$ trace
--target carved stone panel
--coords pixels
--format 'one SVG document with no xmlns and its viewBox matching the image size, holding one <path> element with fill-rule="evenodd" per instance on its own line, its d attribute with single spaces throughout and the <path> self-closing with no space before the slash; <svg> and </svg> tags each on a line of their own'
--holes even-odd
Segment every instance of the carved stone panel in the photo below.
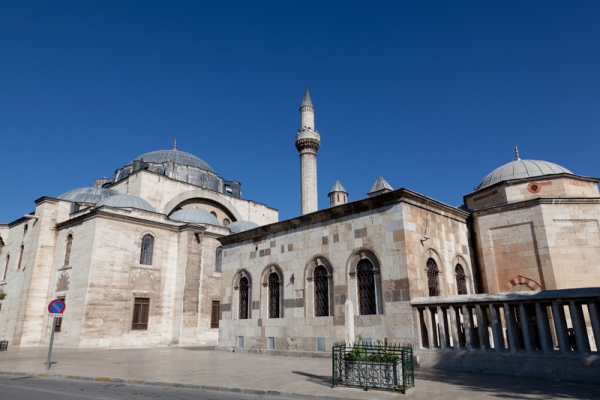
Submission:
<svg viewBox="0 0 600 400">
<path fill-rule="evenodd" d="M 57 292 L 68 291 L 70 282 L 68 273 L 64 270 L 60 275 L 57 281 L 56 290 Z"/>
</svg>

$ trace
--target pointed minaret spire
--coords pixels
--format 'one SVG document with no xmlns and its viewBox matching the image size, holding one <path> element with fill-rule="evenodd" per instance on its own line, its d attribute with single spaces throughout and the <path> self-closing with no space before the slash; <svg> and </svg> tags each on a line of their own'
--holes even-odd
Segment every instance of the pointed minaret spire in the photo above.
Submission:
<svg viewBox="0 0 600 400">
<path fill-rule="evenodd" d="M 516 144 L 514 144 L 515 153 L 516 157 L 516 160 L 520 160 L 519 150 L 518 149 L 518 145 Z"/>
<path fill-rule="evenodd" d="M 177 150 L 177 139 L 175 135 L 174 140 L 174 145 L 173 149 L 176 150 Z"/>
<path fill-rule="evenodd" d="M 328 195 L 330 199 L 330 207 L 332 207 L 343 204 L 347 203 L 348 194 L 343 186 L 339 180 L 337 180 L 333 187 Z"/>
<path fill-rule="evenodd" d="M 300 110 L 300 128 L 296 136 L 295 145 L 300 154 L 301 190 L 301 213 L 302 215 L 318 211 L 317 182 L 317 164 L 316 166 L 317 151 L 320 146 L 320 136 L 314 127 L 314 107 L 311 100 L 307 86 L 306 86 Z"/>
</svg>

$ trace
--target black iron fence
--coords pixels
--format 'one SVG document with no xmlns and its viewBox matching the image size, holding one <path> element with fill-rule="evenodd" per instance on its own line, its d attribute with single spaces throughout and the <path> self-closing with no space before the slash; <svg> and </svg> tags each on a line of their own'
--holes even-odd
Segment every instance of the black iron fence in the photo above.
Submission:
<svg viewBox="0 0 600 400">
<path fill-rule="evenodd" d="M 367 390 L 371 388 L 384 389 L 404 392 L 409 388 L 414 386 L 413 349 L 409 346 L 394 345 L 359 343 L 348 345 L 344 343 L 334 345 L 332 349 L 332 387 L 339 385 L 346 386 L 361 387 Z"/>
</svg>

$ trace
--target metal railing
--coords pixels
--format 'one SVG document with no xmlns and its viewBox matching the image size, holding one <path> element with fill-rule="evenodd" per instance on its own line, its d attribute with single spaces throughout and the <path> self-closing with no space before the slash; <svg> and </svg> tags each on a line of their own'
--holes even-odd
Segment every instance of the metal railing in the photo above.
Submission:
<svg viewBox="0 0 600 400">
<path fill-rule="evenodd" d="M 418 343 L 421 348 L 429 349 L 519 352 L 533 352 L 545 355 L 598 355 L 600 340 L 600 288 L 570 289 L 546 291 L 417 298 L 410 302 L 417 315 Z"/>
<path fill-rule="evenodd" d="M 10 343 L 6 340 L 2 340 L 4 341 L 0 341 L 0 351 L 7 351 L 8 347 L 8 343 Z"/>
<path fill-rule="evenodd" d="M 405 393 L 406 389 L 414 386 L 414 372 L 412 347 L 408 346 L 360 343 L 349 345 L 342 343 L 333 345 L 332 352 L 332 388 L 338 385 L 356 387 L 361 387 L 367 390 L 371 388 L 392 390 Z"/>
</svg>

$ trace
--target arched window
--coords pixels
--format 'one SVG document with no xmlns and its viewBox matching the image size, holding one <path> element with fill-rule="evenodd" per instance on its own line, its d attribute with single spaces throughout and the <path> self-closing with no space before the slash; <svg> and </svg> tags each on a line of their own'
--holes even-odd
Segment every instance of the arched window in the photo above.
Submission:
<svg viewBox="0 0 600 400">
<path fill-rule="evenodd" d="M 9 264 L 10 259 L 10 255 L 7 255 L 6 258 L 5 266 L 3 274 L 3 279 L 1 280 L 5 281 L 6 279 L 7 272 Z"/>
<path fill-rule="evenodd" d="M 433 258 L 429 258 L 426 265 L 427 269 L 427 273 L 428 285 L 429 296 L 439 296 L 440 294 L 438 277 L 439 273 L 438 269 L 437 264 Z"/>
<path fill-rule="evenodd" d="M 367 259 L 363 259 L 358 262 L 356 272 L 358 284 L 359 302 L 359 310 L 361 315 L 366 315 L 377 314 L 377 308 L 375 290 L 375 279 L 373 269 L 373 265 L 371 261 Z"/>
<path fill-rule="evenodd" d="M 249 282 L 247 277 L 241 277 L 239 284 L 239 319 L 248 319 L 249 317 L 249 287 Z"/>
<path fill-rule="evenodd" d="M 315 298 L 314 302 L 315 306 L 315 316 L 329 316 L 329 290 L 328 273 L 326 268 L 322 265 L 315 268 L 313 275 L 314 276 Z"/>
<path fill-rule="evenodd" d="M 21 245 L 19 255 L 17 266 L 17 270 L 20 270 L 21 266 L 22 259 L 24 251 L 24 245 Z"/>
<path fill-rule="evenodd" d="M 71 250 L 73 237 L 72 234 L 69 234 L 67 238 L 65 252 L 64 262 L 64 266 L 67 267 L 69 266 Z"/>
<path fill-rule="evenodd" d="M 152 265 L 153 247 L 154 242 L 154 238 L 150 234 L 146 234 L 142 239 L 141 253 L 140 258 L 140 264 L 145 265 Z"/>
<path fill-rule="evenodd" d="M 268 283 L 269 301 L 269 318 L 280 318 L 280 282 L 279 275 L 274 272 L 269 275 Z"/>
<path fill-rule="evenodd" d="M 24 235 L 27 234 L 28 230 L 28 224 L 25 224 L 24 227 L 23 235 L 24 233 Z"/>
<path fill-rule="evenodd" d="M 456 278 L 457 292 L 459 295 L 463 295 L 468 294 L 467 291 L 466 278 L 463 267 L 459 264 L 457 264 L 455 268 Z"/>
<path fill-rule="evenodd" d="M 224 218 L 223 221 L 223 226 L 226 227 L 231 223 L 230 219 L 226 218 Z"/>
<path fill-rule="evenodd" d="M 218 246 L 216 250 L 215 267 L 215 272 L 221 272 L 222 260 L 222 247 Z"/>
</svg>

